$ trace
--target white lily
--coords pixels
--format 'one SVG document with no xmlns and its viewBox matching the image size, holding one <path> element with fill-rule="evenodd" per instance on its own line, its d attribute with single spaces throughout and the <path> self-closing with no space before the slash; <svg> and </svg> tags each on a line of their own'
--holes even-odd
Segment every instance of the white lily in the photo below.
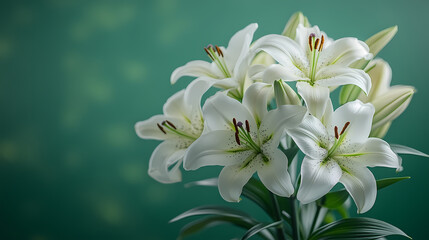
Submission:
<svg viewBox="0 0 429 240">
<path fill-rule="evenodd" d="M 171 76 L 171 83 L 173 84 L 181 77 L 186 76 L 197 77 L 197 80 L 204 79 L 212 82 L 213 86 L 225 89 L 237 88 L 242 92 L 247 70 L 251 60 L 247 57 L 249 52 L 249 47 L 252 41 L 254 32 L 255 32 L 258 26 L 255 22 L 236 33 L 230 40 L 227 48 L 209 45 L 204 50 L 212 61 L 211 63 L 199 60 L 189 62 L 183 66 L 175 69 Z"/>
<path fill-rule="evenodd" d="M 184 168 L 188 170 L 194 170 L 203 166 L 216 165 L 225 166 L 220 174 L 218 187 L 221 195 L 226 201 L 236 202 L 240 200 L 242 189 L 256 171 L 262 183 L 273 193 L 282 196 L 290 196 L 294 191 L 288 171 L 288 160 L 286 156 L 278 147 L 280 139 L 284 128 L 291 128 L 297 126 L 302 120 L 306 113 L 306 109 L 301 106 L 280 106 L 276 110 L 267 111 L 267 96 L 266 91 L 273 89 L 263 83 L 255 83 L 246 90 L 242 103 L 227 96 L 223 93 L 219 93 L 207 100 L 204 106 L 203 111 L 206 127 L 209 131 L 196 140 L 186 153 L 184 159 Z"/>
<path fill-rule="evenodd" d="M 202 96 L 210 86 L 210 83 L 203 81 L 198 81 L 192 83 L 184 90 L 178 92 L 169 98 L 163 107 L 164 115 L 155 115 L 147 120 L 135 123 L 135 129 L 137 134 L 140 138 L 147 139 L 164 140 L 153 152 L 150 159 L 148 173 L 151 177 L 160 182 L 165 183 L 172 183 L 181 181 L 181 172 L 179 168 L 182 162 L 184 154 L 190 145 L 202 134 L 204 125 L 200 102 Z"/>
<path fill-rule="evenodd" d="M 327 37 L 325 33 L 320 31 L 317 26 L 307 28 L 300 24 L 297 29 L 295 40 L 279 35 L 267 35 L 257 40 L 252 47 L 251 54 L 255 54 L 260 51 L 264 51 L 271 55 L 279 64 L 270 66 L 263 74 L 263 81 L 269 83 L 275 80 L 281 79 L 285 81 L 297 81 L 297 88 L 299 93 L 304 99 L 311 114 L 320 118 L 328 105 L 330 89 L 340 85 L 353 84 L 359 87 L 367 94 L 371 87 L 371 81 L 368 75 L 363 70 L 351 68 L 348 66 L 357 60 L 364 58 L 368 60 L 372 56 L 369 52 L 368 46 L 363 42 L 355 38 L 344 38 L 334 41 Z"/>
<path fill-rule="evenodd" d="M 334 112 L 328 110 L 325 114 L 327 119 L 325 123 L 313 116 L 307 116 L 301 125 L 296 128 L 287 131 L 305 155 L 301 168 L 302 179 L 297 198 L 304 204 L 312 202 L 325 195 L 339 182 L 343 184 L 354 200 L 358 208 L 358 213 L 363 213 L 369 210 L 375 202 L 377 190 L 375 178 L 367 167 L 380 166 L 394 168 L 399 168 L 399 160 L 397 156 L 391 149 L 388 143 L 378 138 L 368 138 L 371 128 L 372 119 L 374 112 L 374 108 L 370 103 L 365 104 L 358 100 L 344 104 Z"/>
</svg>

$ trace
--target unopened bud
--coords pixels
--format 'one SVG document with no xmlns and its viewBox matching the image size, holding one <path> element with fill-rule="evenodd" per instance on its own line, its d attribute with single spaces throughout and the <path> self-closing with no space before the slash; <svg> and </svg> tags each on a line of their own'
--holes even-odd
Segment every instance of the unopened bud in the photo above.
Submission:
<svg viewBox="0 0 429 240">
<path fill-rule="evenodd" d="M 302 105 L 300 100 L 298 96 L 294 90 L 287 84 L 285 83 L 281 80 L 276 80 L 274 83 L 274 90 L 277 106 L 284 105 Z"/>
<path fill-rule="evenodd" d="M 375 129 L 372 129 L 370 133 L 370 137 L 381 138 L 383 138 L 387 133 L 392 123 L 391 121 L 390 121 L 379 127 Z"/>
<path fill-rule="evenodd" d="M 372 86 L 368 96 L 362 92 L 360 96 L 359 95 L 359 99 L 364 102 L 372 102 L 372 101 L 388 91 L 389 92 L 392 75 L 392 70 L 388 63 L 381 59 L 377 59 L 372 61 L 371 62 L 369 67 L 368 73 L 371 79 Z"/>
<path fill-rule="evenodd" d="M 373 120 L 372 129 L 376 129 L 389 122 L 397 118 L 407 107 L 410 102 L 412 97 L 415 92 L 414 88 L 410 86 L 398 86 L 400 85 L 391 87 L 389 91 L 379 96 L 371 102 L 375 108 L 375 112 Z"/>
<path fill-rule="evenodd" d="M 398 30 L 398 26 L 394 26 L 389 28 L 388 28 L 381 31 L 375 34 L 371 37 L 365 41 L 369 48 L 371 53 L 375 56 L 385 47 L 396 34 Z"/>
<path fill-rule="evenodd" d="M 286 25 L 282 33 L 282 35 L 283 35 L 292 39 L 295 39 L 296 35 L 296 30 L 299 24 L 301 24 L 305 27 L 310 27 L 310 24 L 307 18 L 301 12 L 297 12 L 291 16 Z"/>
</svg>

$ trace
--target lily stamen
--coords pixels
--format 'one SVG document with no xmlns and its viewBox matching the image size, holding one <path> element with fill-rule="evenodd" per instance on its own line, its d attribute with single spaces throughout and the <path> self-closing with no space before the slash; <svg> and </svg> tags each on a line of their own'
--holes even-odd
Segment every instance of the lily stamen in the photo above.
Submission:
<svg viewBox="0 0 429 240">
<path fill-rule="evenodd" d="M 234 118 L 233 117 L 233 121 L 235 133 L 235 140 L 238 145 L 241 145 L 242 141 L 248 147 L 253 149 L 256 152 L 261 152 L 259 145 L 255 143 L 255 142 L 250 134 L 250 124 L 248 120 L 246 120 L 244 124 L 240 121 L 238 121 Z"/>
<path fill-rule="evenodd" d="M 350 124 L 350 122 L 346 122 L 346 123 L 343 128 L 340 134 L 341 136 Z"/>
<path fill-rule="evenodd" d="M 218 54 L 222 57 L 224 57 L 222 50 L 216 45 L 215 47 Z"/>
<path fill-rule="evenodd" d="M 335 137 L 337 139 L 339 139 L 338 128 L 337 126 L 334 127 Z"/>
<path fill-rule="evenodd" d="M 309 38 L 309 43 L 310 51 L 312 51 L 312 35 L 310 35 Z"/>
<path fill-rule="evenodd" d="M 241 145 L 240 140 L 239 134 L 237 131 L 235 134 L 235 139 L 238 145 Z"/>
<path fill-rule="evenodd" d="M 165 122 L 172 127 L 172 128 L 177 129 L 174 124 L 167 120 Z"/>
<path fill-rule="evenodd" d="M 157 124 L 158 128 L 165 134 L 167 134 L 165 130 L 163 128 L 158 122 Z"/>
<path fill-rule="evenodd" d="M 314 49 L 316 50 L 318 48 L 320 39 L 318 37 L 315 42 L 315 46 Z"/>
<path fill-rule="evenodd" d="M 204 48 L 204 49 L 207 54 L 214 63 L 218 66 L 219 70 L 221 70 L 225 77 L 229 78 L 230 76 L 231 78 L 231 74 L 228 69 L 228 68 L 224 59 L 224 55 L 222 50 L 221 49 L 221 48 L 216 45 L 214 47 L 211 44 Z"/>
<path fill-rule="evenodd" d="M 238 134 L 238 129 L 236 120 L 237 119 L 233 118 L 233 122 L 236 134 L 237 132 Z"/>
<path fill-rule="evenodd" d="M 324 37 L 322 34 L 321 38 L 321 42 L 320 46 L 318 50 L 320 52 L 323 48 L 324 41 Z"/>
</svg>

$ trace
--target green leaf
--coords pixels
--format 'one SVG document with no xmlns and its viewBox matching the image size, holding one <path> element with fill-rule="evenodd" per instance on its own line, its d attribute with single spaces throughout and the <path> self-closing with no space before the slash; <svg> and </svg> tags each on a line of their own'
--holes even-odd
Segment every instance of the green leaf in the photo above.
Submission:
<svg viewBox="0 0 429 240">
<path fill-rule="evenodd" d="M 345 190 L 341 190 L 339 191 L 331 192 L 325 195 L 318 203 L 322 206 L 330 209 L 334 209 L 339 207 L 343 205 L 344 202 L 348 199 L 349 195 L 349 193 Z"/>
<path fill-rule="evenodd" d="M 292 160 L 298 152 L 299 150 L 298 146 L 296 145 L 295 145 L 290 148 L 283 151 L 287 157 L 290 163 Z"/>
<path fill-rule="evenodd" d="M 249 229 L 241 239 L 242 240 L 246 240 L 250 238 L 250 237 L 255 235 L 268 228 L 270 228 L 282 224 L 282 222 L 281 220 L 276 222 L 270 223 L 260 223 L 256 225 Z"/>
<path fill-rule="evenodd" d="M 262 208 L 271 218 L 275 219 L 275 215 L 270 196 L 270 193 L 262 183 L 258 180 L 252 177 L 244 187 L 242 193 L 243 196 L 254 202 Z"/>
<path fill-rule="evenodd" d="M 234 217 L 218 216 L 211 216 L 199 219 L 189 223 L 182 228 L 179 234 L 178 238 L 179 240 L 203 230 L 212 227 L 222 224 L 230 224 L 246 229 L 250 229 L 254 226 L 258 224 L 258 222 L 248 219 L 243 219 Z M 267 240 L 273 240 L 275 239 L 273 235 L 270 231 L 266 230 L 258 232 L 260 236 Z"/>
<path fill-rule="evenodd" d="M 197 186 L 209 186 L 214 187 L 218 185 L 218 178 L 209 178 L 211 179 L 206 179 L 192 182 L 188 183 L 187 182 L 184 186 L 187 188 Z"/>
<path fill-rule="evenodd" d="M 425 157 L 429 158 L 429 155 L 420 151 L 407 146 L 396 144 L 390 144 L 391 149 L 396 153 L 399 154 L 407 154 L 419 156 Z"/>
<path fill-rule="evenodd" d="M 202 215 L 214 215 L 227 217 L 231 217 L 243 219 L 252 219 L 249 215 L 242 211 L 236 209 L 223 206 L 201 206 L 189 210 L 179 215 L 171 220 L 170 219 L 170 223 L 178 221 L 188 217 Z"/>
<path fill-rule="evenodd" d="M 275 217 L 270 197 L 270 193 L 262 183 L 258 180 L 252 177 L 248 182 L 243 188 L 242 195 L 255 203 L 259 206 L 271 217 Z M 185 187 L 202 186 L 217 186 L 218 178 L 213 178 L 192 182 L 185 184 Z"/>
<path fill-rule="evenodd" d="M 412 178 L 408 176 L 404 177 L 387 178 L 378 180 L 377 181 L 377 189 L 379 190 L 389 186 L 395 183 L 404 180 Z"/>
<path fill-rule="evenodd" d="M 330 192 L 323 197 L 317 201 L 319 205 L 330 209 L 335 209 L 341 206 L 347 199 L 349 195 L 347 191 L 344 189 L 336 191 Z M 411 178 L 409 177 L 397 177 L 393 178 L 388 178 L 377 180 L 377 189 L 379 190 L 391 185 L 397 182 L 407 179 Z"/>
<path fill-rule="evenodd" d="M 369 240 L 381 238 L 386 236 L 397 235 L 403 236 L 412 239 L 398 228 L 390 224 L 376 219 L 368 218 L 348 218 L 346 219 L 342 219 L 325 225 L 316 230 L 309 238 L 309 240 L 329 240 L 333 239 L 350 240 L 354 239 L 365 240 Z"/>
</svg>

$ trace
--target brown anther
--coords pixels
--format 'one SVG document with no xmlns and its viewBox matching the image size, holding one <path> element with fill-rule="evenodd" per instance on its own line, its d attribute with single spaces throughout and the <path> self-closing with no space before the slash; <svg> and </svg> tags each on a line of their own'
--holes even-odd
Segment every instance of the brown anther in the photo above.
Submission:
<svg viewBox="0 0 429 240">
<path fill-rule="evenodd" d="M 218 52 L 219 56 L 224 57 L 222 50 L 216 45 L 215 47 L 217 52 Z"/>
<path fill-rule="evenodd" d="M 322 34 L 320 46 L 318 50 L 320 52 L 323 48 L 324 41 L 324 37 Z"/>
<path fill-rule="evenodd" d="M 309 38 L 309 43 L 310 51 L 312 51 L 312 35 L 310 35 Z"/>
<path fill-rule="evenodd" d="M 335 137 L 337 139 L 339 139 L 338 128 L 337 126 L 334 127 Z"/>
<path fill-rule="evenodd" d="M 238 131 L 237 122 L 235 118 L 233 118 L 233 122 L 236 134 L 238 133 Z"/>
<path fill-rule="evenodd" d="M 315 42 L 314 50 L 315 49 L 316 50 L 318 48 L 320 39 L 318 37 Z"/>
<path fill-rule="evenodd" d="M 165 134 L 167 134 L 165 130 L 163 128 L 158 122 L 157 124 L 158 128 Z"/>
<path fill-rule="evenodd" d="M 213 58 L 212 55 L 208 49 L 209 48 L 204 48 L 205 51 L 212 61 L 213 60 L 215 59 Z"/>
<path fill-rule="evenodd" d="M 241 145 L 239 135 L 237 131 L 235 134 L 235 139 L 238 145 Z"/>
<path fill-rule="evenodd" d="M 246 131 L 249 132 L 250 132 L 250 126 L 248 120 L 246 120 L 245 123 L 246 127 Z"/>
<path fill-rule="evenodd" d="M 350 124 L 350 122 L 346 122 L 346 123 L 343 128 L 340 134 L 341 135 L 342 135 Z"/>
<path fill-rule="evenodd" d="M 174 125 L 174 123 L 173 125 L 170 121 L 166 120 L 167 124 L 171 126 L 172 128 L 177 129 Z"/>
</svg>

